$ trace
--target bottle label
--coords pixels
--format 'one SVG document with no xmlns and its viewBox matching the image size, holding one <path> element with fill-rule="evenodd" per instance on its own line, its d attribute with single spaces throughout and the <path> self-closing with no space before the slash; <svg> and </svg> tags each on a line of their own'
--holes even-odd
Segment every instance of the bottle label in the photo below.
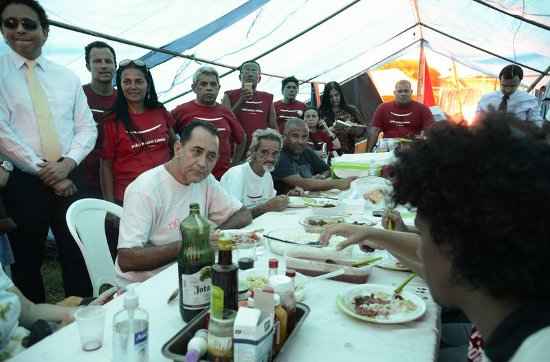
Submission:
<svg viewBox="0 0 550 362">
<path fill-rule="evenodd" d="M 217 336 L 210 332 L 209 331 L 207 344 L 208 346 L 208 352 L 211 356 L 216 357 L 230 357 L 233 355 L 232 350 L 232 345 L 233 341 L 231 336 L 229 337 L 223 337 Z"/>
<path fill-rule="evenodd" d="M 211 303 L 211 313 L 215 318 L 219 318 L 221 319 L 223 315 L 224 303 L 224 291 L 221 287 L 217 286 L 212 286 Z"/>
<path fill-rule="evenodd" d="M 203 268 L 196 273 L 192 274 L 182 274 L 182 284 L 181 288 L 182 292 L 182 299 L 184 308 L 191 310 L 203 309 L 208 307 L 210 301 L 211 279 L 211 268 L 207 266 Z"/>
<path fill-rule="evenodd" d="M 134 348 L 136 352 L 137 357 L 137 361 L 142 362 L 148 362 L 148 331 L 146 328 L 145 330 L 139 331 L 134 334 Z"/>
</svg>

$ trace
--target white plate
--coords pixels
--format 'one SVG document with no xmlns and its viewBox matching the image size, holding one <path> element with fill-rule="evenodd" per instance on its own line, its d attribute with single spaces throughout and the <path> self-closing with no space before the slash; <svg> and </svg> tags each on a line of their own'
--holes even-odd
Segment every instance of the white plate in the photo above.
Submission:
<svg viewBox="0 0 550 362">
<path fill-rule="evenodd" d="M 289 196 L 289 202 L 288 207 L 291 208 L 303 208 L 307 207 L 305 204 L 303 197 L 297 196 Z"/>
<path fill-rule="evenodd" d="M 378 267 L 385 269 L 397 271 L 405 271 L 407 272 L 412 271 L 408 267 L 400 263 L 394 256 L 387 252 L 386 253 L 385 258 L 381 260 L 375 265 Z"/>
<path fill-rule="evenodd" d="M 354 297 L 368 295 L 372 293 L 385 293 L 391 297 L 393 296 L 394 288 L 386 285 L 369 284 L 365 284 L 347 290 L 341 293 L 337 297 L 337 305 L 341 311 L 350 316 L 363 321 L 382 324 L 396 324 L 403 323 L 415 320 L 421 317 L 426 312 L 426 303 L 419 297 L 415 294 L 404 291 L 401 292 L 401 296 L 406 300 L 411 302 L 417 307 L 413 310 L 402 311 L 385 316 L 368 317 L 363 315 L 357 314 L 353 302 Z"/>
<path fill-rule="evenodd" d="M 296 246 L 301 246 L 297 244 L 307 245 L 308 242 L 318 242 L 320 235 L 320 233 L 305 232 L 301 226 L 300 227 L 288 228 L 284 228 L 272 230 L 268 232 L 264 233 L 264 238 L 265 237 L 271 242 L 276 242 L 290 246 L 291 244 L 286 243 L 271 239 L 269 238 L 271 237 L 295 243 Z M 346 238 L 339 236 L 332 236 L 329 242 L 329 246 L 335 246 L 342 241 L 344 241 Z"/>
</svg>

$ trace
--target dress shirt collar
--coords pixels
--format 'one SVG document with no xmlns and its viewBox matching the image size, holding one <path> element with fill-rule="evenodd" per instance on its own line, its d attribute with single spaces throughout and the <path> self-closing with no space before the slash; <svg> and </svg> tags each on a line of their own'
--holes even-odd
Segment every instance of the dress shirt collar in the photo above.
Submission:
<svg viewBox="0 0 550 362">
<path fill-rule="evenodd" d="M 21 69 L 27 61 L 28 62 L 34 62 L 38 66 L 37 69 L 40 69 L 45 70 L 47 66 L 47 61 L 44 56 L 40 56 L 34 60 L 30 60 L 23 57 L 14 51 L 13 51 L 10 47 L 8 55 L 9 54 L 17 69 Z"/>
</svg>

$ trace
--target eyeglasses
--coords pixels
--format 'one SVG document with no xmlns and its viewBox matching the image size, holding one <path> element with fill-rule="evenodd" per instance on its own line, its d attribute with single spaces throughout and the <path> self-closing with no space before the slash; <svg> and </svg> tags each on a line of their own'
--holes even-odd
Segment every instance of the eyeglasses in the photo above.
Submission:
<svg viewBox="0 0 550 362">
<path fill-rule="evenodd" d="M 10 17 L 10 18 L 3 19 L 2 22 L 3 26 L 7 29 L 14 30 L 18 28 L 19 24 L 21 24 L 24 30 L 29 31 L 35 31 L 38 27 L 38 22 L 28 18 L 17 19 L 17 18 Z"/>
<path fill-rule="evenodd" d="M 121 68 L 131 65 L 129 64 L 134 64 L 135 66 L 143 68 L 148 69 L 148 68 L 145 62 L 141 60 L 138 59 L 138 60 L 125 59 L 119 62 L 119 68 Z"/>
</svg>

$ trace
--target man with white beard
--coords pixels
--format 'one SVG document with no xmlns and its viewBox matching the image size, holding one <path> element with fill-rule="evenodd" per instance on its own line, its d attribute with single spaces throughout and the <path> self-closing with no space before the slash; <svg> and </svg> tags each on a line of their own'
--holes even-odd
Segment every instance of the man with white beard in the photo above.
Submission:
<svg viewBox="0 0 550 362">
<path fill-rule="evenodd" d="M 221 183 L 226 192 L 230 194 L 243 203 L 251 212 L 254 218 L 264 213 L 271 211 L 283 211 L 288 205 L 288 197 L 285 195 L 275 196 L 276 194 L 271 173 L 278 161 L 282 146 L 282 137 L 278 132 L 269 128 L 256 130 L 253 134 L 251 143 L 249 148 L 247 161 L 228 170 L 221 178 Z"/>
</svg>

